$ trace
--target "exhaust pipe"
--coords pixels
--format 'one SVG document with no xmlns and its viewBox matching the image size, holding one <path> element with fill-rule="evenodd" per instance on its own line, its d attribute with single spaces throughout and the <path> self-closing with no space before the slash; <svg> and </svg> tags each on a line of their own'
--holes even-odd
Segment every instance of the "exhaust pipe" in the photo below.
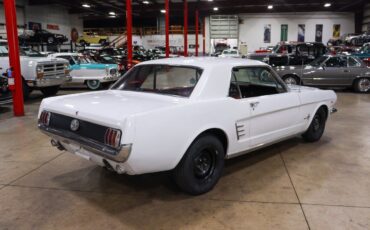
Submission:
<svg viewBox="0 0 370 230">
<path fill-rule="evenodd" d="M 53 139 L 52 138 L 51 143 L 52 146 L 57 148 L 58 150 L 63 151 L 66 149 L 61 145 L 59 141 Z"/>
</svg>

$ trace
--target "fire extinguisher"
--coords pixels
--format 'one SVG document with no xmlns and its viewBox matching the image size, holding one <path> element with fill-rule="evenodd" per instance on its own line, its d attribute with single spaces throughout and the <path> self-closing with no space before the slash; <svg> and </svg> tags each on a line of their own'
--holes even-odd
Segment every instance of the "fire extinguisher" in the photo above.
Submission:
<svg viewBox="0 0 370 230">
<path fill-rule="evenodd" d="M 8 69 L 7 69 L 8 85 L 9 90 L 11 91 L 15 91 L 15 82 L 13 74 L 13 69 L 12 67 Z"/>
</svg>

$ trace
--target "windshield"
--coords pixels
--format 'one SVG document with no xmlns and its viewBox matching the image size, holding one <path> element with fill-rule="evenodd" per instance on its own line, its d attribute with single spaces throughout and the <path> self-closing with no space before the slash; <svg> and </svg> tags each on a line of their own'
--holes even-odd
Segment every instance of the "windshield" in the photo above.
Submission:
<svg viewBox="0 0 370 230">
<path fill-rule="evenodd" d="M 319 66 L 329 57 L 325 56 L 322 56 L 318 58 L 311 62 L 309 65 L 314 66 Z"/>
<path fill-rule="evenodd" d="M 128 91 L 136 91 L 179 96 L 186 97 L 190 97 L 192 92 L 200 78 L 202 73 L 201 69 L 195 67 L 183 66 L 157 65 L 142 65 L 135 67 L 131 70 L 118 82 L 111 88 L 114 89 Z"/>
</svg>

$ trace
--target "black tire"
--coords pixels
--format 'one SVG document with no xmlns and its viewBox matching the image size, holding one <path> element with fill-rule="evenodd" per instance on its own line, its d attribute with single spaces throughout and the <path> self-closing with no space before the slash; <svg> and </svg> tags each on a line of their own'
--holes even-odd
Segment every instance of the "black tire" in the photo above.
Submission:
<svg viewBox="0 0 370 230">
<path fill-rule="evenodd" d="M 325 109 L 326 108 L 321 107 L 316 113 L 313 118 L 311 123 L 307 131 L 303 134 L 302 135 L 303 139 L 308 142 L 315 142 L 321 139 L 322 136 L 324 132 L 327 118 L 327 113 Z"/>
<path fill-rule="evenodd" d="M 100 41 L 99 39 L 99 43 L 101 46 L 105 46 L 106 42 L 106 40 L 105 39 L 101 39 Z"/>
<path fill-rule="evenodd" d="M 102 85 L 100 81 L 98 80 L 90 80 L 86 81 L 86 83 L 87 87 L 91 90 L 96 90 L 100 89 Z"/>
<path fill-rule="evenodd" d="M 27 100 L 28 99 L 31 92 L 32 91 L 25 81 L 26 80 L 22 80 L 22 84 L 23 96 L 24 100 Z"/>
<path fill-rule="evenodd" d="M 370 92 L 370 78 L 359 78 L 354 81 L 353 87 L 355 91 L 355 92 L 362 93 L 366 93 Z"/>
<path fill-rule="evenodd" d="M 293 75 L 284 75 L 286 76 L 282 76 L 284 77 L 282 78 L 285 83 L 289 85 L 300 85 L 300 83 L 301 83 L 299 78 L 297 76 Z"/>
<path fill-rule="evenodd" d="M 207 136 L 202 136 L 196 139 L 189 148 L 181 161 L 175 169 L 173 173 L 176 184 L 180 187 L 180 189 L 192 195 L 197 195 L 205 193 L 211 190 L 221 177 L 224 166 L 225 150 L 220 140 L 216 137 L 212 135 L 205 135 Z"/>
<path fill-rule="evenodd" d="M 47 38 L 47 43 L 50 44 L 54 44 L 55 42 L 55 38 L 52 36 L 51 36 Z"/>
<path fill-rule="evenodd" d="M 53 86 L 49 87 L 41 88 L 40 90 L 43 94 L 44 96 L 49 97 L 47 96 L 52 96 L 56 95 L 59 90 L 60 86 Z"/>
</svg>

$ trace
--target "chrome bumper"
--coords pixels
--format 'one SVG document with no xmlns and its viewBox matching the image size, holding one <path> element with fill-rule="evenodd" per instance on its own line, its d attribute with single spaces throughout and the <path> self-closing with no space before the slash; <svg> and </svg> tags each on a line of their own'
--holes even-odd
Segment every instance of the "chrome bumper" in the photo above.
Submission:
<svg viewBox="0 0 370 230">
<path fill-rule="evenodd" d="M 45 87 L 56 86 L 61 85 L 67 82 L 71 81 L 72 78 L 69 76 L 62 75 L 60 76 L 56 76 L 52 78 L 46 78 L 38 79 L 34 81 L 27 81 L 28 86 L 32 87 L 41 88 Z"/>
<path fill-rule="evenodd" d="M 81 149 L 118 163 L 124 163 L 128 158 L 131 152 L 131 145 L 123 145 L 119 147 L 121 148 L 116 149 L 112 147 L 107 146 L 96 141 L 82 137 L 71 132 L 66 131 L 62 131 L 51 128 L 41 124 L 38 124 L 39 129 L 45 134 L 51 137 L 55 141 L 59 142 L 62 146 L 65 145 L 74 145 L 80 147 Z M 77 149 L 75 153 L 79 151 Z"/>
</svg>

